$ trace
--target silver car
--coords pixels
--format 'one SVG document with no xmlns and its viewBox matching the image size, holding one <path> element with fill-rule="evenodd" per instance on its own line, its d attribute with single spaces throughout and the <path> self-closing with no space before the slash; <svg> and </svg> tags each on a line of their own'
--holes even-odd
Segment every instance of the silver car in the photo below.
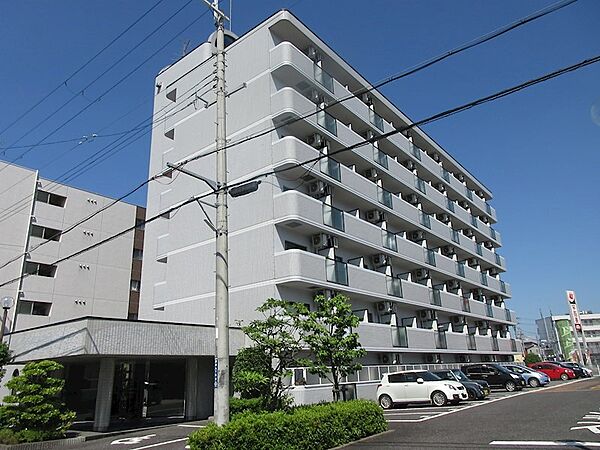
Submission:
<svg viewBox="0 0 600 450">
<path fill-rule="evenodd" d="M 516 365 L 504 365 L 508 370 L 514 373 L 522 376 L 530 387 L 535 387 L 544 386 L 550 383 L 550 377 L 544 373 L 536 371 L 528 367 L 523 366 L 514 364 Z"/>
</svg>

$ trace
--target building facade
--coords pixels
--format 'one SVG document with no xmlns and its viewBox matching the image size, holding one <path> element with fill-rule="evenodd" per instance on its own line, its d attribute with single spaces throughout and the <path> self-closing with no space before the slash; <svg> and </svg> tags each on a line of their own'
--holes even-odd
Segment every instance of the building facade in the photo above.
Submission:
<svg viewBox="0 0 600 450">
<path fill-rule="evenodd" d="M 277 297 L 312 305 L 314 295 L 340 292 L 350 297 L 355 314 L 360 317 L 360 342 L 368 352 L 363 364 L 455 363 L 510 360 L 522 349 L 515 337 L 516 314 L 507 307 L 511 287 L 500 278 L 507 265 L 500 253 L 501 237 L 494 227 L 498 216 L 489 202 L 493 194 L 428 135 L 418 128 L 343 152 L 346 147 L 411 124 L 410 120 L 377 90 L 363 93 L 371 84 L 288 11 L 280 11 L 235 41 L 231 39 L 227 48 L 227 120 L 229 184 L 273 169 L 280 173 L 264 178 L 257 192 L 229 200 L 230 324 L 243 324 L 257 316 L 255 310 L 266 298 Z M 206 216 L 215 216 L 210 208 L 192 204 L 147 225 L 139 316 L 146 321 L 214 324 L 214 231 L 204 223 Z M 157 75 L 150 170 L 152 176 L 172 164 L 199 157 L 184 167 L 209 179 L 214 179 L 215 98 L 213 92 L 199 94 L 197 86 L 214 72 L 213 44 L 208 41 Z M 211 193 L 200 180 L 175 172 L 165 184 L 151 183 L 148 192 L 148 215 L 158 214 L 195 195 Z"/>
<path fill-rule="evenodd" d="M 537 331 L 541 341 L 546 345 L 542 346 L 547 356 L 555 355 L 560 359 L 573 360 L 577 360 L 575 339 L 575 333 L 572 327 L 569 314 L 562 315 L 553 315 L 542 318 L 536 320 Z M 584 337 L 590 356 L 591 363 L 595 365 L 600 364 L 600 314 L 587 311 L 581 311 L 580 314 L 583 336 L 579 333 L 576 334 L 583 352 L 584 350 Z"/>
</svg>

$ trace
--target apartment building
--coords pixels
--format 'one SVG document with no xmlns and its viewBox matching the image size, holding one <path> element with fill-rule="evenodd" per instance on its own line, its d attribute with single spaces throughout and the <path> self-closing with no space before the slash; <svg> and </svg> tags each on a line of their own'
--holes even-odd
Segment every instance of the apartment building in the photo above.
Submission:
<svg viewBox="0 0 600 450">
<path fill-rule="evenodd" d="M 549 352 L 559 357 L 569 360 L 577 360 L 575 338 L 575 333 L 572 327 L 569 314 L 563 314 L 561 315 L 553 315 L 542 318 L 536 320 L 537 331 L 540 338 L 547 353 Z M 589 311 L 581 311 L 580 315 L 582 326 L 582 330 L 590 356 L 591 363 L 595 365 L 600 364 L 600 314 Z M 580 344 L 582 351 L 584 351 L 584 344 L 582 334 L 577 332 L 577 338 Z"/>
<path fill-rule="evenodd" d="M 314 295 L 340 292 L 350 297 L 354 311 L 360 318 L 360 342 L 368 352 L 363 364 L 455 363 L 510 360 L 522 349 L 515 337 L 516 314 L 508 308 L 511 288 L 502 278 L 507 266 L 500 250 L 502 239 L 496 228 L 497 217 L 490 190 L 421 129 L 414 128 L 348 151 L 342 149 L 412 123 L 406 115 L 375 89 L 359 96 L 352 93 L 371 86 L 353 67 L 288 11 L 278 12 L 238 39 L 231 35 L 227 41 L 227 122 L 229 183 L 234 183 L 275 168 L 279 173 L 264 178 L 256 192 L 229 200 L 230 324 L 243 324 L 256 317 L 255 308 L 271 296 L 312 305 Z M 212 325 L 214 321 L 214 232 L 204 221 L 215 214 L 210 207 L 191 204 L 147 226 L 139 315 L 143 320 Z M 152 136 L 150 174 L 157 174 L 171 164 L 197 157 L 185 169 L 214 180 L 215 98 L 213 92 L 199 94 L 196 87 L 214 71 L 213 44 L 210 40 L 162 71 L 156 78 L 155 110 L 158 114 Z M 183 173 L 173 173 L 165 183 L 148 186 L 148 215 L 155 215 L 195 195 L 210 192 L 204 183 Z"/>
</svg>

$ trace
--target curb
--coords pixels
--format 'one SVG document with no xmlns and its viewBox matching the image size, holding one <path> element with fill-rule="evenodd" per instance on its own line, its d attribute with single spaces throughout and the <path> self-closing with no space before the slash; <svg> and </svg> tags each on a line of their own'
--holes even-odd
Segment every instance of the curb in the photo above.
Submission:
<svg viewBox="0 0 600 450">
<path fill-rule="evenodd" d="M 385 435 L 394 431 L 396 431 L 392 429 L 391 429 L 386 430 L 386 431 L 368 436 L 342 445 L 340 446 L 335 447 L 329 450 L 338 450 L 343 449 L 355 444 L 365 442 L 370 440 L 373 438 Z"/>
<path fill-rule="evenodd" d="M 11 445 L 0 444 L 0 449 L 23 450 L 42 450 L 54 448 L 68 447 L 73 445 L 83 443 L 86 439 L 82 435 L 77 437 L 69 438 L 38 442 L 28 443 L 15 444 Z"/>
</svg>

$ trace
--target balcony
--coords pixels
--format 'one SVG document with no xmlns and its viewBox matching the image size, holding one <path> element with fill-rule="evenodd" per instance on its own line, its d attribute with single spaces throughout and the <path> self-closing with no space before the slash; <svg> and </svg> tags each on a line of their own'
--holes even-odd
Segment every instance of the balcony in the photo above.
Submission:
<svg viewBox="0 0 600 450">
<path fill-rule="evenodd" d="M 377 114 L 374 110 L 370 109 L 369 110 L 369 115 L 370 123 L 383 133 L 384 131 L 384 121 L 382 117 Z"/>
<path fill-rule="evenodd" d="M 320 171 L 324 174 L 334 179 L 335 180 L 340 181 L 341 179 L 340 163 L 331 158 L 327 157 L 320 160 L 319 165 L 320 163 Z"/>
<path fill-rule="evenodd" d="M 333 77 L 328 73 L 324 69 L 318 65 L 313 63 L 314 69 L 313 74 L 314 72 L 314 79 L 322 86 L 330 92 L 334 94 L 334 86 Z"/>
<path fill-rule="evenodd" d="M 317 124 L 332 134 L 332 135 L 337 136 L 337 120 L 327 112 L 323 110 L 318 110 L 316 115 L 317 119 Z"/>
<path fill-rule="evenodd" d="M 395 234 L 382 229 L 382 244 L 384 248 L 397 252 L 398 250 L 397 237 Z"/>
<path fill-rule="evenodd" d="M 435 348 L 438 349 L 447 349 L 448 347 L 445 332 L 436 331 L 435 334 Z"/>
<path fill-rule="evenodd" d="M 471 351 L 476 351 L 477 349 L 477 341 L 475 335 L 469 334 L 466 336 L 467 344 L 467 349 Z"/>
<path fill-rule="evenodd" d="M 340 231 L 344 231 L 345 229 L 344 212 L 341 210 L 330 205 L 323 203 L 322 210 L 323 208 L 323 224 L 331 227 L 336 229 Z"/>
<path fill-rule="evenodd" d="M 442 306 L 441 290 L 434 288 L 430 288 L 429 291 L 430 300 L 430 304 L 436 306 Z"/>
<path fill-rule="evenodd" d="M 428 264 L 435 267 L 436 265 L 436 253 L 434 250 L 428 249 L 424 249 L 425 262 Z"/>
<path fill-rule="evenodd" d="M 378 186 L 377 188 L 378 194 L 378 202 L 388 207 L 393 209 L 393 206 L 392 193 Z"/>
<path fill-rule="evenodd" d="M 348 285 L 348 267 L 347 263 L 340 261 L 326 258 L 325 264 L 326 272 L 326 280 L 329 282 L 344 285 Z"/>
<path fill-rule="evenodd" d="M 401 279 L 396 277 L 386 276 L 386 280 L 387 288 L 388 295 L 396 297 L 402 297 L 403 295 L 402 287 L 402 283 Z"/>
<path fill-rule="evenodd" d="M 377 148 L 378 147 L 372 146 L 373 152 L 373 161 L 380 165 L 381 166 L 387 169 L 388 167 L 388 155 L 381 151 Z"/>
</svg>

